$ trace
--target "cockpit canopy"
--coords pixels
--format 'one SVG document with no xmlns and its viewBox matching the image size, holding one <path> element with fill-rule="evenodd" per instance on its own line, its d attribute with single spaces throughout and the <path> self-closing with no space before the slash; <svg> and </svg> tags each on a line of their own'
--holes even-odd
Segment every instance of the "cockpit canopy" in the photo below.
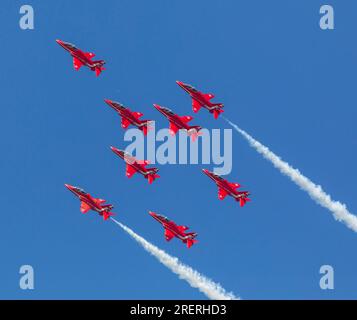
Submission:
<svg viewBox="0 0 357 320">
<path fill-rule="evenodd" d="M 122 104 L 118 102 L 114 101 L 112 101 L 112 104 L 116 106 L 117 107 L 124 108 L 126 107 Z"/>
<path fill-rule="evenodd" d="M 67 42 L 62 42 L 71 49 L 77 49 L 75 45 L 72 44 Z"/>
<path fill-rule="evenodd" d="M 171 221 L 165 216 L 158 214 L 157 215 L 157 216 L 166 222 L 167 222 Z"/>
<path fill-rule="evenodd" d="M 188 84 L 185 84 L 186 87 L 190 90 L 196 92 L 198 92 L 198 90 L 192 86 Z"/>
<path fill-rule="evenodd" d="M 164 111 L 171 115 L 174 115 L 174 113 L 172 112 L 173 111 L 165 107 L 161 107 Z"/>
<path fill-rule="evenodd" d="M 213 176 L 219 180 L 223 181 L 224 179 L 220 176 L 214 173 L 212 173 Z"/>
<path fill-rule="evenodd" d="M 125 158 L 126 159 L 131 159 L 135 160 L 135 157 L 131 154 L 128 152 L 124 150 L 119 150 Z"/>
<path fill-rule="evenodd" d="M 82 194 L 86 194 L 86 192 L 82 189 L 78 187 L 74 187 L 74 188 L 77 192 Z"/>
</svg>

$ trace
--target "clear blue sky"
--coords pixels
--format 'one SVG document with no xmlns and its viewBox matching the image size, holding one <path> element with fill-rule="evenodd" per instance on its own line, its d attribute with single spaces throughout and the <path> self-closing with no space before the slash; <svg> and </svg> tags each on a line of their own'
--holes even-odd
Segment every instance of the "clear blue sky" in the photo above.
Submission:
<svg viewBox="0 0 357 320">
<path fill-rule="evenodd" d="M 322 31 L 319 27 L 319 8 L 326 1 L 227 1 L 30 1 L 35 11 L 35 31 L 23 31 L 18 26 L 20 1 L 6 1 L 1 4 L 0 16 L 1 64 L 1 178 L 2 220 L 0 224 L 0 298 L 43 299 L 55 298 L 124 299 L 201 299 L 205 297 L 160 264 L 111 222 L 104 222 L 94 214 L 82 215 L 79 211 L 79 204 L 63 183 L 78 185 L 116 205 L 117 218 L 156 245 L 246 299 L 308 299 L 357 298 L 357 234 L 334 220 L 329 212 L 315 204 L 309 197 L 258 155 L 239 135 L 234 133 L 234 164 L 230 180 L 244 184 L 253 193 L 252 202 L 242 209 L 230 197 L 222 202 L 218 200 L 216 187 L 201 172 L 202 165 L 160 167 L 161 178 L 150 187 L 142 177 L 125 178 L 123 163 L 110 151 L 109 146 L 125 147 L 118 117 L 103 101 L 104 97 L 117 100 L 157 121 L 157 127 L 167 126 L 167 122 L 151 105 L 157 103 L 170 107 L 182 114 L 192 115 L 190 99 L 176 84 L 175 79 L 185 81 L 216 95 L 217 101 L 225 103 L 225 115 L 323 187 L 336 199 L 346 203 L 351 211 L 357 213 L 356 180 L 357 147 L 356 108 L 357 41 L 355 35 L 356 1 L 327 1 L 335 7 L 335 31 Z M 189 250 L 176 239 L 166 244 L 162 228 L 148 214 L 148 209 L 159 212 L 199 233 L 199 243 Z M 68 54 L 54 41 L 58 38 L 71 42 L 107 61 L 107 70 L 98 78 L 85 67 L 76 73 Z M 35 291 L 21 291 L 18 285 L 19 267 L 29 263 L 35 268 Z M 322 291 L 319 287 L 319 269 L 325 263 L 335 268 L 335 291 Z M 195 123 L 211 128 L 224 128 L 228 125 L 202 110 L 195 118 Z"/>
</svg>

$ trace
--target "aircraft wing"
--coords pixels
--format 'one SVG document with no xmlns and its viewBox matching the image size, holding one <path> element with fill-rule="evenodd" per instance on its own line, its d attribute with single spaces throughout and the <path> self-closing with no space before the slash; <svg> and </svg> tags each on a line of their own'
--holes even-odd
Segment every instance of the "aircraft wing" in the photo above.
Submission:
<svg viewBox="0 0 357 320">
<path fill-rule="evenodd" d="M 180 117 L 181 121 L 185 123 L 187 123 L 193 119 L 193 117 L 189 116 L 184 116 Z"/>
<path fill-rule="evenodd" d="M 169 128 L 171 135 L 175 135 L 179 129 L 174 123 L 170 122 L 170 126 Z"/>
<path fill-rule="evenodd" d="M 146 168 L 146 166 L 150 164 L 150 161 L 148 160 L 135 160 L 135 162 L 145 168 Z"/>
<path fill-rule="evenodd" d="M 210 100 L 214 98 L 215 97 L 214 94 L 210 93 L 206 93 L 208 94 L 204 94 L 204 97 L 208 100 Z"/>
<path fill-rule="evenodd" d="M 138 119 L 143 116 L 143 113 L 137 112 L 132 112 L 132 115 L 137 119 Z"/>
<path fill-rule="evenodd" d="M 91 208 L 88 204 L 83 201 L 81 201 L 80 210 L 82 213 L 87 213 Z"/>
<path fill-rule="evenodd" d="M 165 238 L 168 242 L 169 241 L 175 236 L 170 230 L 166 229 L 165 230 Z"/>
<path fill-rule="evenodd" d="M 123 117 L 122 116 L 121 124 L 122 128 L 126 129 L 131 124 L 129 120 Z"/>
<path fill-rule="evenodd" d="M 223 200 L 228 194 L 224 189 L 220 188 L 219 187 L 218 194 L 218 198 L 221 200 Z"/>
<path fill-rule="evenodd" d="M 181 232 L 183 232 L 187 230 L 188 229 L 190 228 L 186 226 L 177 226 L 178 230 Z"/>
<path fill-rule="evenodd" d="M 93 200 L 96 204 L 100 205 L 106 202 L 106 200 L 98 198 L 93 198 Z"/>
<path fill-rule="evenodd" d="M 127 164 L 126 167 L 126 175 L 129 179 L 130 178 L 136 173 L 135 167 L 134 169 L 131 165 Z"/>
<path fill-rule="evenodd" d="M 81 61 L 75 57 L 73 57 L 73 65 L 75 69 L 76 70 L 78 71 L 81 67 L 83 65 Z"/>
<path fill-rule="evenodd" d="M 192 100 L 192 106 L 193 112 L 197 113 L 201 108 L 202 106 L 197 100 L 193 99 Z"/>
<path fill-rule="evenodd" d="M 94 53 L 88 52 L 83 54 L 89 59 L 93 58 L 95 55 Z"/>
<path fill-rule="evenodd" d="M 230 186 L 235 189 L 239 188 L 241 185 L 238 183 L 229 183 Z"/>
</svg>

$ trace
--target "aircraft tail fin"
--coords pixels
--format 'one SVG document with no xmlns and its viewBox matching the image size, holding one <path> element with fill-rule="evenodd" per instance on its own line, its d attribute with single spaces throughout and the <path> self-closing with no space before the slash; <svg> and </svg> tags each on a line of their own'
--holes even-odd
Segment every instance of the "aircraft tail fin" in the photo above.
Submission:
<svg viewBox="0 0 357 320">
<path fill-rule="evenodd" d="M 249 201 L 250 201 L 252 200 L 247 197 L 242 197 L 238 199 L 238 198 L 235 200 L 240 202 L 240 206 L 242 207 Z"/>
<path fill-rule="evenodd" d="M 224 110 L 220 109 L 215 109 L 214 111 L 213 109 L 213 114 L 215 119 L 217 119 L 220 114 L 224 112 Z M 224 105 L 220 104 L 218 104 L 222 106 Z"/>
<path fill-rule="evenodd" d="M 110 212 L 104 211 L 103 214 L 103 218 L 104 220 L 108 220 L 111 216 L 115 216 L 115 214 Z"/>
<path fill-rule="evenodd" d="M 188 134 L 191 138 L 194 143 L 201 134 L 199 131 L 203 128 L 199 126 L 191 126 L 189 130 L 188 129 Z"/>
<path fill-rule="evenodd" d="M 104 70 L 106 69 L 102 66 L 106 63 L 105 62 L 104 60 L 97 60 L 95 61 L 92 62 L 96 65 L 95 66 L 94 68 L 97 78 L 103 70 Z"/>
<path fill-rule="evenodd" d="M 103 67 L 96 67 L 95 70 L 97 78 L 104 69 L 105 71 L 105 68 Z"/>
<path fill-rule="evenodd" d="M 160 177 L 160 175 L 156 174 L 149 174 L 147 177 L 149 184 L 152 184 L 153 181 L 155 181 L 155 179 Z M 154 168 L 152 169 L 157 169 L 155 168 Z"/>
<path fill-rule="evenodd" d="M 102 208 L 108 209 L 106 210 L 111 210 L 115 207 L 113 205 L 109 204 L 100 205 L 102 206 Z"/>
<path fill-rule="evenodd" d="M 188 239 L 186 242 L 188 248 L 191 248 L 193 244 L 197 243 L 198 241 L 194 239 Z"/>
<path fill-rule="evenodd" d="M 143 122 L 143 126 L 142 124 L 141 129 L 145 137 L 147 135 L 148 131 L 149 131 L 153 128 L 150 125 L 150 123 L 153 121 L 149 120 L 142 120 Z"/>
</svg>

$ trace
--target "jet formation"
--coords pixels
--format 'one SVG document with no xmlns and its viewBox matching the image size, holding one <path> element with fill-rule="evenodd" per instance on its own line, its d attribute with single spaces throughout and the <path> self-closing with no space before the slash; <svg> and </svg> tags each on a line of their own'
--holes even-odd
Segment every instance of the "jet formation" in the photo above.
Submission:
<svg viewBox="0 0 357 320">
<path fill-rule="evenodd" d="M 169 120 L 169 131 L 171 135 L 175 135 L 180 130 L 184 130 L 194 143 L 200 135 L 202 126 L 187 124 L 193 119 L 192 115 L 180 116 L 168 108 L 155 104 L 154 107 L 164 116 Z M 102 199 L 93 197 L 82 189 L 65 183 L 66 188 L 72 192 L 80 201 L 80 212 L 85 213 L 91 210 L 97 213 L 106 220 L 115 215 L 112 211 L 113 205 L 104 203 L 107 201 Z M 120 149 L 111 146 L 111 151 L 125 161 L 126 167 L 125 171 L 128 178 L 130 178 L 136 173 L 140 174 L 151 184 L 159 177 L 158 172 L 158 168 L 150 167 L 146 167 L 150 164 L 148 160 L 138 160 L 130 154 Z M 195 114 L 202 108 L 206 109 L 217 119 L 220 114 L 224 112 L 222 103 L 215 103 L 210 101 L 214 98 L 214 93 L 203 93 L 192 86 L 180 81 L 175 81 L 183 90 L 189 94 L 192 100 L 192 109 Z M 105 103 L 113 109 L 121 118 L 121 128 L 126 129 L 131 125 L 141 130 L 144 136 L 148 134 L 152 120 L 142 120 L 143 113 L 139 112 L 134 112 L 127 107 L 120 103 L 109 99 L 104 99 Z M 105 60 L 92 60 L 95 54 L 90 52 L 85 52 L 79 49 L 73 44 L 60 40 L 55 41 L 72 56 L 74 69 L 78 71 L 83 65 L 95 72 L 97 77 L 104 69 Z M 150 215 L 164 227 L 165 240 L 169 241 L 175 237 L 182 241 L 189 249 L 196 241 L 197 233 L 193 232 L 185 232 L 189 228 L 182 225 L 180 226 L 166 217 L 149 210 Z M 215 182 L 218 188 L 218 197 L 221 201 L 227 196 L 234 198 L 243 207 L 249 200 L 250 191 L 237 191 L 242 186 L 237 183 L 232 183 L 211 171 L 203 168 L 202 172 Z"/>
</svg>

